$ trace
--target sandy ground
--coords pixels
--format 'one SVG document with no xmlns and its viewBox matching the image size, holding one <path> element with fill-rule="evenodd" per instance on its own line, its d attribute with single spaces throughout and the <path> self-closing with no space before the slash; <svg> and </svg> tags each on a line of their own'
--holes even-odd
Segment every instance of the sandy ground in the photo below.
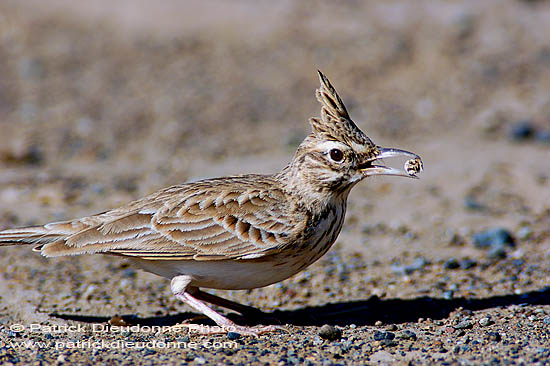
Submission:
<svg viewBox="0 0 550 366">
<path fill-rule="evenodd" d="M 19 2 L 8 0 L 0 2 L 0 228 L 4 228 L 73 218 L 110 209 L 168 185 L 206 177 L 249 172 L 274 172 L 285 165 L 308 130 L 307 117 L 318 115 L 316 68 L 323 70 L 338 89 L 354 120 L 377 144 L 411 150 L 423 156 L 425 168 L 420 180 L 380 177 L 363 182 L 351 193 L 345 226 L 334 248 L 323 259 L 292 279 L 253 291 L 219 291 L 215 293 L 269 312 L 269 319 L 249 320 L 230 314 L 237 322 L 286 324 L 288 331 L 254 338 L 221 335 L 208 337 L 163 329 L 196 315 L 170 295 L 168 281 L 130 267 L 123 259 L 98 256 L 45 259 L 25 248 L 0 248 L 0 363 L 157 364 L 460 364 L 548 364 L 550 353 L 550 142 L 550 57 L 550 3 L 543 1 L 374 1 L 370 2 L 284 1 L 274 4 L 265 1 L 163 2 L 132 1 L 75 3 L 63 0 Z M 511 234 L 515 244 L 481 249 L 473 243 L 475 234 L 500 227 Z M 321 325 L 336 326 L 335 339 L 327 339 Z M 109 321 L 135 327 L 105 331 Z M 533 127 L 532 134 L 517 132 L 519 122 Z"/>
</svg>

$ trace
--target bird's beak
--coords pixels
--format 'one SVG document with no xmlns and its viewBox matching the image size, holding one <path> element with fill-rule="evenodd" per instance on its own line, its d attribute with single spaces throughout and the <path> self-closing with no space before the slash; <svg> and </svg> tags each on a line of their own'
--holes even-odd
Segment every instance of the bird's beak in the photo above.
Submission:
<svg viewBox="0 0 550 366">
<path fill-rule="evenodd" d="M 365 177 L 375 175 L 385 175 L 400 176 L 412 178 L 419 178 L 415 175 L 423 169 L 423 164 L 421 158 L 416 154 L 403 150 L 392 148 L 384 148 L 378 147 L 378 154 L 373 158 L 369 159 L 363 164 L 361 164 L 360 169 L 361 174 Z M 412 157 L 405 162 L 403 169 L 394 168 L 383 165 L 379 165 L 375 164 L 378 160 L 386 158 L 399 156 Z"/>
</svg>

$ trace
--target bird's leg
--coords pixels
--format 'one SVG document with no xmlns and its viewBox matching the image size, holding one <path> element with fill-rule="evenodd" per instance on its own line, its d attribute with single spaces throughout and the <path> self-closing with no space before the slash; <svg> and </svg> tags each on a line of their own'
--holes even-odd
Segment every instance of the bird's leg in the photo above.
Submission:
<svg viewBox="0 0 550 366">
<path fill-rule="evenodd" d="M 232 321 L 221 314 L 215 311 L 204 302 L 190 293 L 187 288 L 192 279 L 189 276 L 181 275 L 173 278 L 171 282 L 171 287 L 172 291 L 177 298 L 214 321 L 220 329 L 196 326 L 193 326 L 188 324 L 183 326 L 193 329 L 197 329 L 200 334 L 211 334 L 232 332 L 236 332 L 245 335 L 257 336 L 263 333 L 272 332 L 285 328 L 273 325 L 267 326 L 250 327 L 237 325 Z M 239 305 L 228 300 L 224 300 L 228 302 Z M 197 289 L 191 292 L 201 291 Z M 217 296 L 211 295 L 219 299 Z"/>
<path fill-rule="evenodd" d="M 207 302 L 211 304 L 227 308 L 237 312 L 241 314 L 244 318 L 257 320 L 261 320 L 268 321 L 272 323 L 281 324 L 280 319 L 270 314 L 264 312 L 258 309 L 251 306 L 241 304 L 215 295 L 202 291 L 197 288 L 188 288 L 188 292 L 197 299 Z"/>
<path fill-rule="evenodd" d="M 189 288 L 188 292 L 190 293 L 197 299 L 219 306 L 236 311 L 244 316 L 259 317 L 266 314 L 262 311 L 251 306 L 241 304 L 206 292 L 199 290 L 201 289 L 196 288 L 196 290 L 192 291 Z"/>
<path fill-rule="evenodd" d="M 192 288 L 194 289 L 188 288 L 188 292 L 192 294 L 195 298 L 200 300 L 238 312 L 246 318 L 250 319 L 267 320 L 270 322 L 274 322 L 281 325 L 281 321 L 276 317 L 251 306 L 241 304 L 215 295 L 202 291 L 197 288 Z"/>
</svg>

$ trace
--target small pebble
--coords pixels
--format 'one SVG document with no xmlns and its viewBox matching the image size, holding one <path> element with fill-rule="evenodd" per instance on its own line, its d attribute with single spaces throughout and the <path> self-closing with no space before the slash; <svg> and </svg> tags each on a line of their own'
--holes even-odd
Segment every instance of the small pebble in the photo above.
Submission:
<svg viewBox="0 0 550 366">
<path fill-rule="evenodd" d="M 471 351 L 471 348 L 467 346 L 463 345 L 458 345 L 453 349 L 453 353 L 457 354 L 462 353 L 468 352 Z"/>
<path fill-rule="evenodd" d="M 443 332 L 447 334 L 451 334 L 455 332 L 455 328 L 451 327 L 445 327 L 444 329 L 443 327 Z"/>
<path fill-rule="evenodd" d="M 465 320 L 460 322 L 453 327 L 456 329 L 468 329 L 472 328 L 473 325 L 471 321 L 467 320 Z"/>
<path fill-rule="evenodd" d="M 473 197 L 472 196 L 468 196 L 466 197 L 465 198 L 464 203 L 467 209 L 476 211 L 480 211 L 485 209 L 486 208 Z"/>
<path fill-rule="evenodd" d="M 198 364 L 206 364 L 207 361 L 206 360 L 204 357 L 196 357 L 194 360 L 195 363 Z"/>
<path fill-rule="evenodd" d="M 231 332 L 231 331 L 227 333 L 227 338 L 231 340 L 235 340 L 240 338 L 241 336 L 241 334 L 236 332 Z"/>
<path fill-rule="evenodd" d="M 396 335 L 397 338 L 403 339 L 416 340 L 417 338 L 416 334 L 413 331 L 409 330 L 405 330 L 398 332 Z"/>
<path fill-rule="evenodd" d="M 489 332 L 487 335 L 488 340 L 498 342 L 501 340 L 501 337 L 499 333 L 497 332 Z"/>
<path fill-rule="evenodd" d="M 460 267 L 460 265 L 458 261 L 454 258 L 449 258 L 444 264 L 444 268 L 447 269 L 456 269 Z"/>
<path fill-rule="evenodd" d="M 137 271 L 133 269 L 129 268 L 124 270 L 123 269 L 122 276 L 128 278 L 133 278 L 137 276 Z"/>
<path fill-rule="evenodd" d="M 467 258 L 466 258 L 461 261 L 460 262 L 460 267 L 463 269 L 469 269 L 475 267 L 477 264 L 478 263 L 474 260 Z"/>
<path fill-rule="evenodd" d="M 373 339 L 376 341 L 388 340 L 392 340 L 395 338 L 395 334 L 391 332 L 378 331 L 378 330 L 374 332 Z"/>
<path fill-rule="evenodd" d="M 515 259 L 512 261 L 512 265 L 517 268 L 520 269 L 524 266 L 525 262 L 524 260 L 520 259 Z"/>
<path fill-rule="evenodd" d="M 522 141 L 526 140 L 530 138 L 534 135 L 535 131 L 533 124 L 530 120 L 524 120 L 516 123 L 511 126 L 509 130 L 508 136 L 510 140 L 517 141 Z"/>
<path fill-rule="evenodd" d="M 342 335 L 342 331 L 338 328 L 337 327 L 325 324 L 321 328 L 319 332 L 319 336 L 324 339 L 331 340 L 335 340 L 340 339 Z"/>
<path fill-rule="evenodd" d="M 479 325 L 484 327 L 487 326 L 488 326 L 494 323 L 489 317 L 485 317 L 479 320 Z"/>
<path fill-rule="evenodd" d="M 374 325 L 377 326 L 382 326 L 383 325 L 382 321 L 378 320 L 379 321 L 376 321 Z"/>
<path fill-rule="evenodd" d="M 382 339 L 384 340 L 379 341 L 379 343 L 381 346 L 392 347 L 399 345 L 398 344 L 396 341 L 388 339 Z"/>
<path fill-rule="evenodd" d="M 453 232 L 448 236 L 448 244 L 453 245 L 463 245 L 464 243 L 465 242 L 463 237 L 457 233 Z"/>
<path fill-rule="evenodd" d="M 123 318 L 118 315 L 116 315 L 111 318 L 110 318 L 108 322 L 110 325 L 117 326 L 127 326 L 129 325 Z"/>
<path fill-rule="evenodd" d="M 451 300 L 453 298 L 454 292 L 450 290 L 443 292 L 443 298 L 447 300 Z"/>
<path fill-rule="evenodd" d="M 424 258 L 423 257 L 419 257 L 414 260 L 412 264 L 408 265 L 400 265 L 399 263 L 395 263 L 391 265 L 392 270 L 395 274 L 399 274 L 406 275 L 411 274 L 416 271 L 421 269 L 430 263 Z"/>
<path fill-rule="evenodd" d="M 482 249 L 487 248 L 498 246 L 507 245 L 511 247 L 515 247 L 515 242 L 510 232 L 503 228 L 498 227 L 477 233 L 473 234 L 473 240 L 475 247 Z"/>
</svg>

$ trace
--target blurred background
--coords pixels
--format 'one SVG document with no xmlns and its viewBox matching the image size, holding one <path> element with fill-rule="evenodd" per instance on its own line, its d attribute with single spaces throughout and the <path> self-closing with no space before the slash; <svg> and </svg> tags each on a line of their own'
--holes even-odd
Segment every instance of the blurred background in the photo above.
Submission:
<svg viewBox="0 0 550 366">
<path fill-rule="evenodd" d="M 341 95 L 355 122 L 379 145 L 407 149 L 422 155 L 426 166 L 421 181 L 383 177 L 370 179 L 352 192 L 346 228 L 339 242 L 354 250 L 385 255 L 406 244 L 406 249 L 432 255 L 434 249 L 456 251 L 445 244 L 488 227 L 501 226 L 515 234 L 527 226 L 541 240 L 548 238 L 550 190 L 550 3 L 546 1 L 328 1 L 164 1 L 159 3 L 142 0 L 76 2 L 64 0 L 22 1 L 0 1 L 0 227 L 64 220 L 109 209 L 163 187 L 197 178 L 249 172 L 276 172 L 285 165 L 308 130 L 307 118 L 318 115 L 319 106 L 313 95 L 318 83 L 316 68 L 326 73 Z M 389 232 L 413 233 L 403 238 L 383 235 Z"/>
</svg>

